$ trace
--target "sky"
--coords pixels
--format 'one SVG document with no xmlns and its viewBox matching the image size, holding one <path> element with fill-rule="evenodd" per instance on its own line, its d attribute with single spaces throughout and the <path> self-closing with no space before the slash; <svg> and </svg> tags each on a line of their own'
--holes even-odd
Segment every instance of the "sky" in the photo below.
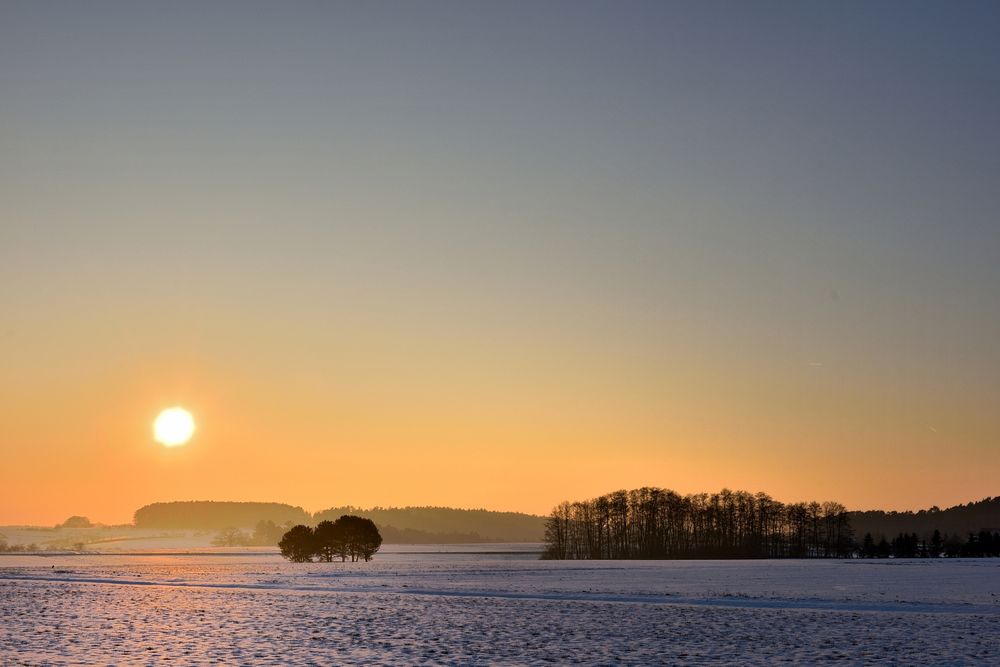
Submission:
<svg viewBox="0 0 1000 667">
<path fill-rule="evenodd" d="M 991 2 L 169 2 L 7 2 L 0 3 L 0 523 L 56 523 L 75 513 L 108 523 L 126 522 L 143 503 L 180 499 L 280 501 L 315 511 L 337 505 L 439 505 L 546 513 L 557 503 L 650 484 L 687 493 L 731 488 L 765 492 L 782 501 L 838 500 L 851 509 L 942 507 L 1000 494 L 1000 39 L 1000 6 Z M 153 442 L 151 425 L 159 411 L 177 404 L 192 411 L 198 430 L 187 446 L 166 448 Z"/>
</svg>

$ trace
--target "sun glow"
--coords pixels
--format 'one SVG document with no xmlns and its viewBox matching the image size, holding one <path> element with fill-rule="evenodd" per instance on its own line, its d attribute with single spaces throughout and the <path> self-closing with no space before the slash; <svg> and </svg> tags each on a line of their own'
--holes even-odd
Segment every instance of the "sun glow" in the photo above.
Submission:
<svg viewBox="0 0 1000 667">
<path fill-rule="evenodd" d="M 180 407 L 173 407 L 162 411 L 155 420 L 153 426 L 154 441 L 169 447 L 173 447 L 183 445 L 189 441 L 195 429 L 194 420 L 190 412 Z"/>
</svg>

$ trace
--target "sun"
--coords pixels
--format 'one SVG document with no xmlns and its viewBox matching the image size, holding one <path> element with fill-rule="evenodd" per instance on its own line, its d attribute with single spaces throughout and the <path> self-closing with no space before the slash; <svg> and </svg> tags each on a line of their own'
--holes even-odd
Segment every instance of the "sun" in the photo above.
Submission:
<svg viewBox="0 0 1000 667">
<path fill-rule="evenodd" d="M 183 445 L 189 441 L 195 431 L 195 422 L 190 412 L 181 407 L 173 407 L 164 410 L 158 415 L 153 424 L 153 432 L 155 441 L 167 447 L 173 447 Z"/>
</svg>

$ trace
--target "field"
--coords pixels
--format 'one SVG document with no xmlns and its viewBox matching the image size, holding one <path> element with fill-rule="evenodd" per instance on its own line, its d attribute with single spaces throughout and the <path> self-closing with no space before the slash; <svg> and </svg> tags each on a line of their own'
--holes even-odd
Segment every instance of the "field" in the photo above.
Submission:
<svg viewBox="0 0 1000 667">
<path fill-rule="evenodd" d="M 439 548 L 391 547 L 370 563 L 289 564 L 273 554 L 28 556 L 0 555 L 0 664 L 276 664 L 797 664 L 837 661 L 849 664 L 1000 664 L 1000 560 L 542 562 L 527 547 L 503 553 L 479 546 Z"/>
<path fill-rule="evenodd" d="M 104 526 L 87 528 L 0 526 L 0 540 L 12 546 L 30 547 L 43 550 L 93 551 L 102 553 L 115 552 L 130 552 L 152 550 L 204 550 L 212 546 L 212 540 L 219 531 L 140 529 L 128 525 L 118 526 Z"/>
</svg>

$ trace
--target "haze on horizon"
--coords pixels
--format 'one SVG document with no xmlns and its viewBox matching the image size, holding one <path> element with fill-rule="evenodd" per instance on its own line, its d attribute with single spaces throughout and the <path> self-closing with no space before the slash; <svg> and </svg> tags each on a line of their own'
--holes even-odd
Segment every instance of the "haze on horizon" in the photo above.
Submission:
<svg viewBox="0 0 1000 667">
<path fill-rule="evenodd" d="M 278 501 L 317 510 L 336 505 L 440 505 L 547 513 L 556 503 L 649 484 L 690 492 L 735 488 L 766 491 L 781 500 L 834 499 L 853 509 L 940 507 L 998 494 L 1000 363 L 1000 6 L 994 3 L 439 2 L 385 3 L 4 2 L 0 15 L 0 523 L 54 523 L 73 513 L 120 523 L 143 503 L 179 499 Z M 152 442 L 151 423 L 161 410 L 178 404 L 192 411 L 198 427 L 190 444 L 169 449 Z"/>
</svg>

